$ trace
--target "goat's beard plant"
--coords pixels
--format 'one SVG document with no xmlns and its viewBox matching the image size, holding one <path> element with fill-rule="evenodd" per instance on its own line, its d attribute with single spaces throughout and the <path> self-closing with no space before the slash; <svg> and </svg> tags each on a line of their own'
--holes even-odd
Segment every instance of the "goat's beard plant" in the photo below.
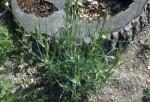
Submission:
<svg viewBox="0 0 150 102">
<path fill-rule="evenodd" d="M 38 52 L 40 53 L 42 63 L 44 63 L 47 73 L 48 78 L 53 79 L 53 82 L 49 82 L 51 83 L 55 83 L 54 85 L 58 86 L 60 87 L 62 91 L 60 96 L 65 97 L 64 95 L 69 94 L 67 97 L 73 99 L 75 98 L 76 101 L 88 95 L 90 91 L 96 91 L 96 87 L 98 86 L 102 86 L 109 78 L 112 72 L 112 68 L 113 68 L 117 61 L 114 57 L 107 55 L 102 47 L 103 43 L 104 40 L 101 38 L 94 40 L 89 44 L 88 45 L 83 43 L 84 42 L 78 43 L 77 43 L 75 39 L 69 36 L 65 36 L 67 37 L 61 40 L 53 40 L 45 42 L 45 40 L 43 44 L 40 42 L 43 46 L 45 54 L 41 53 L 43 52 Z M 70 29 L 66 29 L 64 34 L 71 34 Z M 108 60 L 111 60 L 112 64 L 108 63 Z M 38 43 L 39 43 L 40 39 L 37 39 Z M 41 51 L 40 48 L 39 51 Z"/>
<path fill-rule="evenodd" d="M 67 12 L 69 16 L 67 16 L 67 20 L 69 20 L 69 25 L 60 29 L 57 33 L 61 37 L 58 39 L 54 38 L 50 38 L 50 40 L 49 41 L 49 36 L 47 39 L 40 34 L 37 28 L 37 32 L 36 35 L 32 35 L 32 36 L 35 40 L 37 42 L 37 46 L 39 46 L 37 50 L 38 54 L 33 54 L 37 56 L 38 56 L 47 71 L 46 76 L 50 84 L 49 86 L 53 87 L 58 86 L 60 90 L 59 97 L 60 95 L 60 100 L 65 100 L 80 101 L 83 99 L 87 99 L 87 96 L 91 93 L 88 93 L 92 91 L 95 92 L 97 87 L 98 86 L 102 86 L 109 78 L 112 73 L 112 69 L 116 64 L 118 59 L 116 59 L 108 54 L 105 49 L 103 49 L 105 39 L 104 39 L 99 35 L 98 39 L 93 38 L 89 44 L 85 44 L 82 40 L 78 42 L 76 38 L 75 37 L 76 29 L 78 25 L 78 22 L 74 22 L 76 18 L 76 14 L 72 14 L 75 7 L 71 5 L 73 4 L 72 2 L 68 1 L 69 4 L 67 6 Z M 112 63 L 109 63 L 110 59 Z M 51 84 L 54 83 L 56 84 Z"/>
</svg>

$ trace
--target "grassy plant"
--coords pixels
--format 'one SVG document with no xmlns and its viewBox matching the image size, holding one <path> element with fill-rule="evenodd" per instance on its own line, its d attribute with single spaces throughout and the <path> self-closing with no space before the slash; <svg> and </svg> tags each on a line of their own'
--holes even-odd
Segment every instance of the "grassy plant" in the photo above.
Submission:
<svg viewBox="0 0 150 102">
<path fill-rule="evenodd" d="M 8 28 L 4 25 L 0 25 L 0 55 L 3 56 L 1 55 L 6 55 L 6 54 L 14 49 L 13 41 L 11 39 L 11 34 L 9 32 Z"/>
<path fill-rule="evenodd" d="M 78 42 L 76 38 L 74 37 L 75 33 L 75 31 L 74 33 L 76 26 L 74 25 L 67 27 L 63 28 L 58 32 L 62 39 L 50 38 L 51 40 L 48 38 L 43 37 L 41 33 L 37 32 L 35 36 L 32 36 L 37 44 L 33 46 L 33 50 L 35 50 L 33 54 L 38 57 L 44 67 L 43 68 L 47 70 L 47 80 L 49 80 L 49 88 L 54 87 L 56 88 L 60 91 L 55 93 L 60 96 L 55 100 L 71 101 L 75 102 L 82 101 L 87 99 L 87 97 L 91 91 L 95 92 L 96 91 L 96 87 L 99 85 L 103 86 L 103 85 L 110 77 L 112 73 L 112 69 L 116 67 L 115 66 L 118 60 L 118 57 L 111 56 L 111 52 L 107 53 L 107 51 L 101 46 L 105 46 L 105 41 L 100 35 L 98 39 L 93 38 L 90 44 L 86 44 L 82 41 Z"/>
<path fill-rule="evenodd" d="M 49 95 L 51 94 L 53 96 L 47 96 L 50 98 L 46 100 L 51 100 L 52 98 L 56 101 L 75 102 L 85 101 L 92 90 L 95 94 L 96 92 L 97 94 L 96 89 L 98 85 L 100 89 L 104 84 L 110 77 L 112 73 L 113 68 L 115 68 L 115 66 L 119 58 L 120 57 L 115 57 L 111 55 L 111 52 L 109 52 L 102 46 L 106 46 L 105 43 L 105 39 L 101 38 L 103 34 L 99 33 L 99 37 L 97 38 L 91 38 L 91 42 L 87 45 L 83 40 L 79 40 L 75 38 L 76 29 L 78 26 L 78 22 L 76 22 L 77 17 L 75 13 L 73 13 L 76 8 L 75 5 L 76 3 L 69 0 L 68 0 L 68 4 L 66 7 L 67 12 L 68 16 L 67 15 L 67 20 L 69 24 L 59 30 L 56 34 L 61 36 L 58 40 L 56 37 L 47 37 L 43 36 L 38 29 L 39 28 L 35 28 L 37 33 L 33 34 L 30 35 L 32 36 L 25 37 L 25 33 L 21 32 L 23 36 L 19 40 L 22 46 L 23 51 L 27 51 L 31 54 L 33 54 L 29 57 L 34 57 L 34 58 L 38 64 L 37 64 L 36 68 L 42 70 L 45 72 L 43 78 L 44 76 L 45 82 L 41 82 L 41 83 L 45 83 L 46 81 L 46 85 L 42 86 L 47 90 L 38 90 L 34 89 L 30 92 L 23 95 L 21 91 L 16 92 L 17 96 L 13 96 L 11 99 L 11 102 L 18 100 L 20 101 L 20 100 L 24 102 L 29 101 L 42 101 L 38 98 L 40 97 L 42 99 L 46 98 L 46 94 Z M 2 49 L 4 53 L 4 51 L 5 45 Z M 13 45 L 10 42 L 9 45 Z M 74 6 L 71 5 L 73 4 Z"/>
<path fill-rule="evenodd" d="M 150 102 L 150 86 L 149 86 L 143 91 L 145 92 L 145 96 L 143 97 L 143 101 L 141 102 Z"/>
</svg>

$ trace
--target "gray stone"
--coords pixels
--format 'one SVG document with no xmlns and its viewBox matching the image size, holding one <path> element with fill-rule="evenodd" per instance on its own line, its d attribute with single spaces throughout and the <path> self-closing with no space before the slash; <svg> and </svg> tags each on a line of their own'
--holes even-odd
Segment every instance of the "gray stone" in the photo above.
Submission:
<svg viewBox="0 0 150 102">
<path fill-rule="evenodd" d="M 112 33 L 113 37 L 114 38 L 118 39 L 119 35 L 119 31 L 114 32 Z"/>
<path fill-rule="evenodd" d="M 88 45 L 88 43 L 89 45 L 91 41 L 91 37 L 87 37 L 89 36 L 83 38 L 84 43 Z"/>
<path fill-rule="evenodd" d="M 143 11 L 140 15 L 140 19 L 141 29 L 142 29 L 148 24 L 148 20 L 147 17 L 146 12 Z"/>
<path fill-rule="evenodd" d="M 140 17 L 136 17 L 138 18 L 133 19 L 132 24 L 133 28 L 133 32 L 134 34 L 138 34 L 141 30 L 140 25 Z"/>
<path fill-rule="evenodd" d="M 131 39 L 133 34 L 132 25 L 130 22 L 124 29 L 124 32 L 127 37 L 127 38 Z"/>
<path fill-rule="evenodd" d="M 126 36 L 122 27 L 119 31 L 119 34 L 124 38 L 126 38 Z"/>
<path fill-rule="evenodd" d="M 148 18 L 148 23 L 150 23 L 150 0 L 149 0 L 147 4 L 147 10 L 148 16 L 147 14 Z"/>
<path fill-rule="evenodd" d="M 112 50 L 115 50 L 116 49 L 116 45 L 118 41 L 119 35 L 119 31 L 114 32 L 112 34 L 112 38 L 113 36 L 111 47 L 112 45 Z"/>
</svg>

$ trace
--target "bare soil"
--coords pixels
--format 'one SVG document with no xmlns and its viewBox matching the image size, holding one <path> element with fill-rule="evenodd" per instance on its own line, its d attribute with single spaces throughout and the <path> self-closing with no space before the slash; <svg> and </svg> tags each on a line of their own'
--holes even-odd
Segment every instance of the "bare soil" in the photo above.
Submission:
<svg viewBox="0 0 150 102">
<path fill-rule="evenodd" d="M 134 39 L 129 45 L 126 50 L 121 60 L 118 65 L 119 66 L 114 73 L 110 83 L 107 84 L 102 90 L 103 95 L 98 97 L 98 102 L 145 102 L 141 99 L 144 97 L 144 93 L 143 91 L 150 83 L 150 25 L 148 25 L 141 33 L 136 35 Z"/>
</svg>

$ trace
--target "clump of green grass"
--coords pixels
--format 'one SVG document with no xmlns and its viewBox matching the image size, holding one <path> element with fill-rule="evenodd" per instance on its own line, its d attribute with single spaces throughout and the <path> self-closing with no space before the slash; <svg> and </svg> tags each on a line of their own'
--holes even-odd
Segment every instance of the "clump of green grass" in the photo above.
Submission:
<svg viewBox="0 0 150 102">
<path fill-rule="evenodd" d="M 14 48 L 13 40 L 11 38 L 12 35 L 10 33 L 7 27 L 6 26 L 1 24 L 0 27 L 0 55 L 5 55 L 9 52 L 13 50 Z"/>
<path fill-rule="evenodd" d="M 143 98 L 143 102 L 150 102 L 150 85 L 148 85 L 147 88 L 146 87 L 144 91 L 145 95 Z"/>
<path fill-rule="evenodd" d="M 73 101 L 77 102 L 79 101 L 86 100 L 91 91 L 96 92 L 97 85 L 98 86 L 103 86 L 105 82 L 109 79 L 118 60 L 118 56 L 116 58 L 110 54 L 110 52 L 106 53 L 108 52 L 101 46 L 105 46 L 105 39 L 103 39 L 100 35 L 98 39 L 92 38 L 91 43 L 87 44 L 83 41 L 78 42 L 76 38 L 74 37 L 75 33 L 73 32 L 75 28 L 74 29 L 74 25 L 69 27 L 63 28 L 58 32 L 61 37 L 61 39 L 51 38 L 51 40 L 48 38 L 43 37 L 42 34 L 38 33 L 37 32 L 35 36 L 32 36 L 36 42 L 36 47 L 32 48 L 34 49 L 36 53 L 32 53 L 41 61 L 42 68 L 47 70 L 46 76 L 49 81 L 49 87 L 53 87 L 57 86 L 56 90 L 60 90 L 60 92 L 56 94 L 60 96 L 57 100 L 69 101 Z"/>
</svg>

